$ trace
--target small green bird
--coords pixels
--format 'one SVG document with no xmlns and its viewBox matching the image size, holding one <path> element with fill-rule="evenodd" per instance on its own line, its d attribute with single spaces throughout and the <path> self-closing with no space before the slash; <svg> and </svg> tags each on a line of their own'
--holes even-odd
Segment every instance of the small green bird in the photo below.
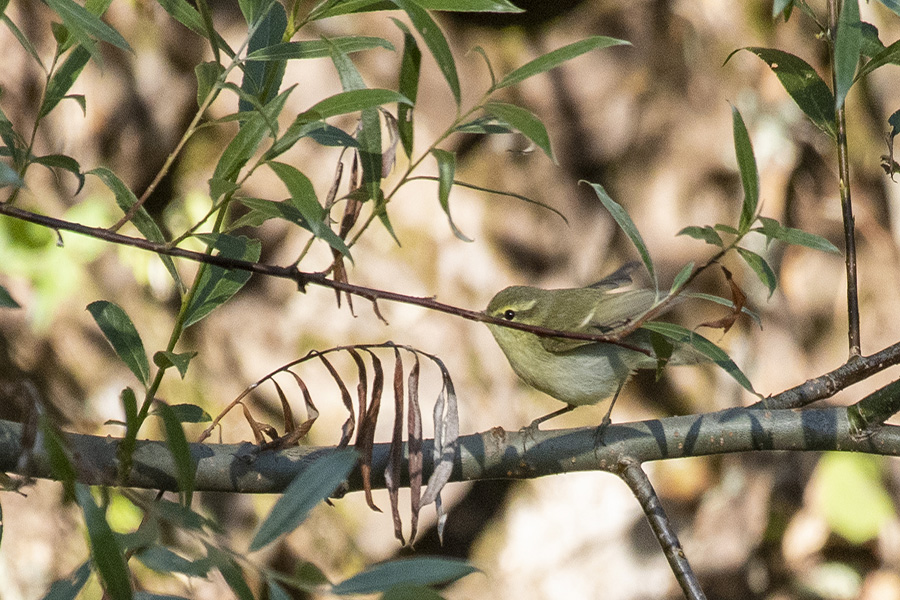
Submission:
<svg viewBox="0 0 900 600">
<path fill-rule="evenodd" d="M 648 350 L 647 354 L 613 344 L 563 338 L 543 337 L 532 333 L 488 323 L 488 327 L 517 375 L 528 384 L 562 402 L 568 406 L 533 421 L 528 429 L 536 429 L 540 423 L 570 411 L 579 406 L 596 404 L 608 398 L 614 397 L 601 427 L 606 427 L 615 400 L 628 378 L 638 369 L 656 369 L 659 363 L 653 352 L 650 332 L 639 329 L 621 340 L 631 346 Z M 496 294 L 486 309 L 486 315 L 514 322 L 571 332 L 611 335 L 644 315 L 656 302 L 656 294 L 648 289 L 619 290 L 631 281 L 630 273 L 637 265 L 631 262 L 590 287 L 548 290 L 524 286 L 509 287 Z M 692 364 L 704 359 L 689 347 L 675 349 L 667 364 Z"/>
</svg>

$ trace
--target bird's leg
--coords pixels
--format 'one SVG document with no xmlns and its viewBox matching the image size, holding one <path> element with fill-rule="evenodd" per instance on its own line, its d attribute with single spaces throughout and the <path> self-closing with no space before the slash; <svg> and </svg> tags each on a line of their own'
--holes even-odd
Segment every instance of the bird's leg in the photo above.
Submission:
<svg viewBox="0 0 900 600">
<path fill-rule="evenodd" d="M 523 432 L 532 437 L 535 432 L 539 430 L 539 425 L 551 419 L 574 410 L 575 406 L 573 405 L 566 405 L 565 407 L 536 419 L 531 422 L 527 427 L 523 428 Z"/>
<path fill-rule="evenodd" d="M 613 397 L 608 409 L 601 423 L 597 428 L 594 435 L 595 448 L 603 445 L 603 435 L 608 426 L 611 424 L 611 413 L 618 397 L 626 381 L 622 381 Z"/>
</svg>

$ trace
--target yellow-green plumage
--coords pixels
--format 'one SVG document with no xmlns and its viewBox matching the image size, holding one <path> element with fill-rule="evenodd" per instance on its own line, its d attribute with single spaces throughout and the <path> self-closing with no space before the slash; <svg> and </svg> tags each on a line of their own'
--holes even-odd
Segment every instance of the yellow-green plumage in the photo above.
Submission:
<svg viewBox="0 0 900 600">
<path fill-rule="evenodd" d="M 622 340 L 632 346 L 647 349 L 648 354 L 611 344 L 561 338 L 543 337 L 527 332 L 492 324 L 487 325 L 518 376 L 531 386 L 571 406 L 592 405 L 614 396 L 633 372 L 640 369 L 655 369 L 659 363 L 653 355 L 649 332 L 638 330 Z M 487 307 L 486 314 L 498 318 L 563 331 L 597 334 L 613 334 L 645 314 L 655 304 L 655 292 L 643 289 L 621 291 L 618 287 L 628 282 L 627 272 L 624 268 L 591 287 L 549 290 L 523 286 L 509 287 L 496 294 Z M 690 348 L 675 349 L 669 364 L 685 364 L 697 362 L 703 359 Z"/>
</svg>

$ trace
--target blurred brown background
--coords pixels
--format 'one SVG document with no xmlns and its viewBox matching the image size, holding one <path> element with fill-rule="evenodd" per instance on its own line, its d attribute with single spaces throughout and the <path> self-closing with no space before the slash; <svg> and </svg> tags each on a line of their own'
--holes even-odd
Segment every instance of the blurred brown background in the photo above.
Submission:
<svg viewBox="0 0 900 600">
<path fill-rule="evenodd" d="M 594 51 L 499 95 L 527 107 L 547 123 L 559 166 L 517 136 L 454 136 L 441 147 L 459 153 L 458 179 L 526 195 L 564 212 L 568 225 L 546 209 L 457 187 L 450 200 L 455 222 L 475 243 L 460 242 L 448 228 L 433 182 L 408 184 L 389 205 L 401 247 L 379 226 L 368 231 L 355 249 L 350 281 L 480 310 L 505 285 L 578 286 L 597 280 L 637 254 L 581 179 L 601 183 L 629 212 L 645 238 L 666 286 L 685 263 L 711 255 L 703 243 L 674 235 L 685 226 L 736 222 L 742 193 L 734 156 L 729 102 L 740 109 L 751 133 L 761 178 L 763 214 L 842 244 L 834 148 L 803 116 L 765 64 L 746 51 L 723 64 L 731 51 L 744 46 L 776 47 L 797 54 L 825 73 L 825 48 L 808 20 L 797 12 L 789 23 L 772 23 L 770 2 L 645 1 L 627 2 L 529 2 L 525 16 L 438 15 L 457 59 L 466 107 L 479 98 L 490 82 L 483 60 L 470 48 L 483 46 L 498 73 L 507 72 L 540 54 L 590 35 L 610 35 L 633 45 Z M 711 598 L 900 598 L 900 522 L 895 511 L 900 474 L 896 460 L 856 462 L 801 454 L 755 454 L 671 461 L 650 465 L 651 477 L 678 527 L 687 553 Z M 69 430 L 118 436 L 104 421 L 121 417 L 118 392 L 135 381 L 112 353 L 84 307 L 98 298 L 116 302 L 129 312 L 150 352 L 164 348 L 178 303 L 170 280 L 155 256 L 66 235 L 61 249 L 53 232 L 0 220 L 1 282 L 25 308 L 0 312 L 0 417 L 22 419 L 20 382 L 31 382 Z M 442 550 L 429 532 L 419 551 L 467 556 L 483 571 L 444 591 L 447 598 L 678 598 L 676 583 L 626 486 L 607 474 L 591 473 L 524 481 L 450 485 L 448 539 Z M 179 349 L 199 351 L 186 379 L 168 378 L 160 395 L 171 402 L 195 402 L 214 415 L 251 382 L 311 349 L 389 339 L 440 355 L 455 378 L 464 435 L 496 426 L 514 431 L 559 405 L 518 382 L 486 328 L 405 305 L 380 305 L 390 325 L 379 322 L 366 302 L 357 300 L 355 318 L 323 288 L 300 294 L 287 282 L 254 278 L 238 296 L 188 333 Z M 209 47 L 147 0 L 113 3 L 107 17 L 135 49 L 134 56 L 104 46 L 104 69 L 90 63 L 72 91 L 87 96 L 86 117 L 74 102 L 63 102 L 37 135 L 36 154 L 69 153 L 86 169 L 108 165 L 141 195 L 197 110 L 194 65 L 210 58 Z M 728 334 L 707 333 L 727 350 L 762 394 L 773 394 L 840 365 L 847 356 L 844 269 L 841 257 L 775 244 L 766 249 L 761 239 L 747 245 L 765 256 L 779 275 L 779 288 L 771 298 L 750 270 L 727 260 L 765 328 L 743 321 Z M 898 188 L 879 167 L 887 116 L 897 108 L 897 67 L 887 67 L 853 88 L 848 100 L 854 202 L 858 237 L 863 353 L 870 354 L 898 340 Z M 39 598 L 51 581 L 69 574 L 86 556 L 78 514 L 60 503 L 59 485 L 41 481 L 24 496 L 2 494 L 5 526 L 0 562 L 3 598 Z M 358 493 L 317 511 L 287 542 L 260 559 L 290 571 L 298 560 L 310 560 L 336 580 L 398 553 L 388 514 L 371 513 Z M 710 411 L 753 401 L 721 371 L 700 367 L 669 370 L 661 381 L 642 374 L 625 388 L 613 421 Z M 231 127 L 196 134 L 147 206 L 165 229 L 179 233 L 208 210 L 207 180 Z M 110 195 L 92 178 L 77 197 L 73 177 L 33 169 L 22 206 L 89 224 L 110 225 L 119 215 Z M 11 120 L 29 131 L 39 101 L 43 75 L 6 29 L 0 29 L 0 105 Z M 416 116 L 418 153 L 446 128 L 455 110 L 449 89 L 423 46 L 423 71 Z M 284 85 L 299 83 L 285 110 L 285 119 L 341 89 L 332 64 L 323 59 L 289 63 Z M 204 494 L 197 504 L 221 518 L 239 549 L 276 498 Z M 300 39 L 360 34 L 383 36 L 400 48 L 403 40 L 386 13 L 319 21 L 301 32 Z M 841 475 L 872 472 L 878 509 L 858 504 L 855 513 L 878 513 L 873 524 L 837 526 L 834 494 L 852 496 Z M 322 412 L 308 443 L 336 442 L 345 412 L 325 372 L 307 374 Z M 330 185 L 339 151 L 306 141 L 284 157 L 312 178 L 321 199 Z M 44 61 L 53 56 L 44 4 L 13 0 L 6 13 L 34 41 Z M 263 261 L 284 264 L 297 257 L 306 239 L 282 223 L 263 226 Z M 377 49 L 353 56 L 369 87 L 395 87 L 400 54 Z M 211 2 L 219 30 L 234 47 L 247 31 L 235 2 Z M 223 581 L 160 582 L 158 588 L 199 598 L 229 597 Z M 876 3 L 862 3 L 863 19 L 876 25 L 886 46 L 900 36 L 897 17 Z M 285 193 L 272 174 L 262 172 L 250 182 L 246 194 L 278 200 Z M 832 402 L 850 403 L 892 379 L 890 371 L 839 394 Z M 597 407 L 580 409 L 552 423 L 556 427 L 596 424 L 604 413 Z M 713 308 L 693 307 L 674 317 L 688 327 L 722 315 Z M 251 440 L 251 432 L 236 413 L 221 432 L 225 441 Z M 271 389 L 258 396 L 259 413 L 278 423 L 277 397 Z M 123 531 L 136 525 L 137 514 L 123 501 L 113 507 Z M 217 118 L 235 111 L 237 101 L 226 92 L 210 111 Z M 708 274 L 697 289 L 726 294 L 720 275 Z M 303 269 L 326 268 L 328 249 L 317 247 Z M 351 132 L 356 123 L 346 117 L 333 123 Z"/>
</svg>

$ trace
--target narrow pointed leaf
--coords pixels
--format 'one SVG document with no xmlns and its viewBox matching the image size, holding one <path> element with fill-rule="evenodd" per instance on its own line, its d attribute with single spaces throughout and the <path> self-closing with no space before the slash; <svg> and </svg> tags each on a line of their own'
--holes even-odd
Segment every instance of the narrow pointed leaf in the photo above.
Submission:
<svg viewBox="0 0 900 600">
<path fill-rule="evenodd" d="M 54 582 L 42 600 L 75 600 L 78 596 L 91 574 L 91 560 L 85 562 L 68 577 Z"/>
<path fill-rule="evenodd" d="M 66 26 L 71 30 L 82 31 L 92 38 L 104 41 L 122 49 L 133 52 L 125 39 L 114 29 L 105 23 L 100 18 L 72 0 L 45 0 L 51 9 L 58 14 Z"/>
<path fill-rule="evenodd" d="M 332 46 L 336 47 L 342 52 L 348 54 L 372 49 L 381 48 L 393 51 L 395 47 L 389 41 L 379 37 L 363 36 L 334 37 L 327 40 L 313 40 L 293 42 L 283 42 L 264 47 L 249 53 L 245 60 L 250 61 L 281 61 L 303 59 L 325 58 L 330 56 Z"/>
<path fill-rule="evenodd" d="M 417 97 L 421 66 L 421 52 L 415 38 L 403 22 L 393 18 L 394 23 L 402 31 L 404 38 L 404 45 L 399 74 L 398 91 L 411 101 L 410 105 L 398 103 L 397 108 L 397 116 L 399 136 L 407 158 L 411 157 L 413 149 L 413 124 L 414 114 L 413 107 L 416 101 Z"/>
<path fill-rule="evenodd" d="M 6 14 L 1 14 L 0 15 L 0 20 L 6 25 L 17 39 L 19 43 L 26 51 L 38 64 L 42 70 L 47 71 L 36 49 L 31 42 Z M 0 14 L 4 12 L 3 10 L 0 10 Z"/>
<path fill-rule="evenodd" d="M 840 13 L 835 44 L 835 108 L 839 109 L 843 106 L 845 98 L 854 81 L 854 78 L 859 61 L 863 34 L 860 19 L 858 0 L 843 0 L 843 7 Z"/>
<path fill-rule="evenodd" d="M 356 464 L 359 455 L 352 449 L 343 449 L 324 454 L 309 465 L 292 481 L 270 512 L 257 531 L 249 547 L 250 551 L 256 551 L 295 529 L 306 517 L 311 509 L 330 496 L 345 479 Z"/>
<path fill-rule="evenodd" d="M 756 217 L 759 199 L 759 175 L 751 141 L 746 127 L 740 113 L 736 107 L 732 106 L 734 144 L 744 195 L 738 229 L 742 233 L 747 233 Z"/>
<path fill-rule="evenodd" d="M 149 381 L 149 363 L 139 334 L 125 311 L 113 303 L 106 301 L 97 301 L 88 305 L 87 310 L 89 311 L 118 356 L 135 375 L 142 384 L 147 385 Z"/>
<path fill-rule="evenodd" d="M 556 164 L 556 160 L 552 152 L 549 136 L 544 125 L 537 116 L 525 109 L 511 104 L 496 102 L 489 102 L 484 107 L 485 111 L 503 121 L 520 132 L 542 149 L 549 158 Z"/>
<path fill-rule="evenodd" d="M 156 366 L 167 369 L 174 366 L 178 371 L 183 380 L 190 362 L 197 354 L 197 352 L 176 353 L 168 351 L 160 351 L 154 354 L 153 361 Z"/>
<path fill-rule="evenodd" d="M 77 501 L 83 512 L 94 566 L 104 584 L 104 588 L 111 598 L 118 600 L 129 600 L 132 596 L 132 591 L 129 572 L 121 549 L 106 519 L 104 512 L 96 505 L 88 487 L 82 484 L 76 484 L 75 489 Z"/>
<path fill-rule="evenodd" d="M 799 57 L 776 49 L 755 47 L 747 47 L 742 49 L 752 52 L 769 65 L 791 97 L 812 122 L 832 138 L 836 140 L 835 111 L 835 99 L 828 86 L 811 66 Z"/>
<path fill-rule="evenodd" d="M 132 206 L 139 201 L 134 194 L 115 173 L 104 167 L 99 167 L 85 173 L 97 176 L 113 193 L 117 204 L 124 213 L 128 213 Z M 162 242 L 166 241 L 161 231 L 146 209 L 142 206 L 135 214 L 132 220 L 134 225 L 149 241 Z M 160 259 L 180 290 L 184 287 L 173 260 L 170 256 L 159 255 Z"/>
<path fill-rule="evenodd" d="M 857 80 L 867 75 L 877 69 L 888 64 L 900 65 L 900 40 L 898 40 L 875 55 L 859 69 L 856 78 Z"/>
<path fill-rule="evenodd" d="M 395 586 L 407 584 L 418 585 L 437 585 L 454 581 L 479 570 L 467 562 L 459 559 L 432 557 L 414 557 L 377 564 L 358 574 L 332 587 L 331 592 L 338 595 L 348 595 L 371 594 L 386 591 Z"/>
<path fill-rule="evenodd" d="M 753 229 L 771 239 L 777 239 L 790 244 L 798 245 L 834 254 L 841 254 L 840 249 L 823 237 L 794 228 L 782 226 L 777 220 L 769 218 L 761 217 L 760 220 L 764 227 Z"/>
<path fill-rule="evenodd" d="M 59 168 L 67 171 L 71 173 L 78 179 L 79 185 L 75 192 L 76 196 L 80 192 L 85 182 L 85 176 L 81 171 L 80 164 L 73 158 L 66 155 L 58 154 L 52 154 L 34 158 L 34 162 L 48 168 Z"/>
<path fill-rule="evenodd" d="M 90 59 L 90 53 L 82 46 L 76 46 L 63 63 L 53 74 L 47 86 L 41 106 L 38 112 L 38 119 L 43 118 L 64 98 Z"/>
<path fill-rule="evenodd" d="M 672 287 L 669 294 L 673 294 L 680 290 L 681 288 L 693 272 L 695 264 L 692 260 L 682 268 L 673 281 Z"/>
<path fill-rule="evenodd" d="M 205 267 L 199 280 L 195 283 L 196 291 L 185 313 L 185 328 L 198 322 L 237 293 L 251 277 L 250 272 L 239 270 L 230 270 L 214 265 Z M 261 248 L 260 242 L 241 236 L 233 236 L 222 234 L 208 234 L 195 236 L 206 241 L 219 251 L 219 255 L 232 258 L 254 261 L 259 259 Z"/>
<path fill-rule="evenodd" d="M 158 2 L 163 9 L 178 22 L 203 37 L 207 37 L 207 32 L 202 18 L 199 12 L 185 0 L 158 0 Z"/>
<path fill-rule="evenodd" d="M 308 228 L 316 237 L 324 240 L 333 248 L 345 256 L 350 257 L 350 252 L 344 241 L 331 229 L 325 221 L 327 214 L 317 199 L 314 188 L 310 180 L 296 168 L 288 164 L 272 161 L 267 164 L 283 182 L 291 195 L 290 203 L 302 216 Z"/>
<path fill-rule="evenodd" d="M 502 78 L 494 87 L 499 89 L 513 85 L 538 74 L 545 72 L 558 66 L 567 61 L 593 50 L 618 45 L 631 45 L 627 41 L 604 36 L 595 36 L 573 43 L 543 55 L 516 69 Z"/>
<path fill-rule="evenodd" d="M 278 92 L 282 82 L 287 62 L 283 60 L 273 60 L 262 63 L 258 62 L 252 62 L 245 64 L 241 89 L 264 105 L 268 103 Z M 276 45 L 281 43 L 287 26 L 287 17 L 283 6 L 275 1 L 270 7 L 262 6 L 258 9 L 267 11 L 250 39 L 248 46 L 248 53 Z M 239 112 L 246 112 L 253 109 L 252 104 L 243 98 L 239 102 Z M 265 4 L 271 3 L 271 0 L 265 0 Z M 261 4 L 254 0 L 251 4 Z"/>
<path fill-rule="evenodd" d="M 777 278 L 774 272 L 763 257 L 749 250 L 738 247 L 737 250 L 739 254 L 753 271 L 764 285 L 766 285 L 769 292 L 769 298 L 777 287 Z"/>
<path fill-rule="evenodd" d="M 711 245 L 721 247 L 725 246 L 719 234 L 713 227 L 707 226 L 702 227 L 696 226 L 689 226 L 679 231 L 677 235 L 686 235 L 695 239 L 701 240 Z"/>
<path fill-rule="evenodd" d="M 474 240 L 464 235 L 457 227 L 453 221 L 450 213 L 449 200 L 450 191 L 454 182 L 454 178 L 456 165 L 456 157 L 453 153 L 443 150 L 433 148 L 432 153 L 438 162 L 439 183 L 438 196 L 440 205 L 447 216 L 450 227 L 456 237 L 463 241 L 470 242 Z"/>
<path fill-rule="evenodd" d="M 412 105 L 412 101 L 401 94 L 392 90 L 384 89 L 370 89 L 357 89 L 344 91 L 321 101 L 312 106 L 307 112 L 313 114 L 319 119 L 326 119 L 333 116 L 356 112 L 390 103 L 398 103 L 406 105 Z"/>
<path fill-rule="evenodd" d="M 685 328 L 671 323 L 659 322 L 651 322 L 643 324 L 641 328 L 655 332 L 679 344 L 689 345 L 723 369 L 744 388 L 755 395 L 759 396 L 750 382 L 738 367 L 723 350 L 704 337 Z"/>
<path fill-rule="evenodd" d="M 458 107 L 461 101 L 461 88 L 453 56 L 448 43 L 442 31 L 438 25 L 425 9 L 418 3 L 411 0 L 392 0 L 396 5 L 408 15 L 414 27 L 422 37 L 450 88 Z"/>
<path fill-rule="evenodd" d="M 167 446 L 175 463 L 179 492 L 186 507 L 191 505 L 195 479 L 196 465 L 191 455 L 190 449 L 179 418 L 169 405 L 159 400 L 156 404 L 156 413 L 163 421 Z"/>
<path fill-rule="evenodd" d="M 659 289 L 654 266 L 648 250 L 637 228 L 623 207 L 611 198 L 600 184 L 586 182 L 592 187 L 598 198 L 614 219 L 619 226 L 632 242 L 635 246 L 653 282 L 655 291 Z"/>
</svg>

